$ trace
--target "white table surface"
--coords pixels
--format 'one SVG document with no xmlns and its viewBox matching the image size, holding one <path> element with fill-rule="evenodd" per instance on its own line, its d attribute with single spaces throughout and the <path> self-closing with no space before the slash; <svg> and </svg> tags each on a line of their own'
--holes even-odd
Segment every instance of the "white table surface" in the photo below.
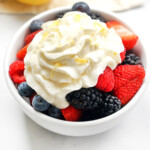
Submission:
<svg viewBox="0 0 150 150">
<path fill-rule="evenodd" d="M 21 25 L 33 16 L 31 15 L 8 15 L 0 14 L 0 72 L 0 136 L 0 150 L 61 150 L 124 150 L 150 150 L 150 92 L 150 84 L 141 100 L 136 106 L 127 118 L 123 121 L 116 127 L 104 133 L 88 137 L 68 137 L 56 134 L 46 130 L 35 123 L 25 115 L 10 93 L 6 85 L 3 75 L 3 62 L 4 54 L 7 50 L 7 47 L 16 32 Z M 149 51 L 149 58 L 150 56 L 150 3 L 148 0 L 145 5 L 142 7 L 123 12 L 117 14 L 130 25 L 135 28 L 138 34 L 143 40 L 147 51 Z"/>
</svg>

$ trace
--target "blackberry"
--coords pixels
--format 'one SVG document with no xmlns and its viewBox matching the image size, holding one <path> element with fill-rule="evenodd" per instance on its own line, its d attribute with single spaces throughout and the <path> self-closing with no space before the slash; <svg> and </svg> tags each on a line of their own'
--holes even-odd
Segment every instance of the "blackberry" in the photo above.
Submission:
<svg viewBox="0 0 150 150">
<path fill-rule="evenodd" d="M 116 112 L 121 109 L 121 102 L 117 97 L 113 96 L 110 94 L 104 94 L 102 103 L 101 104 L 99 107 L 93 110 L 84 111 L 83 117 L 82 121 L 85 121 L 98 119 L 108 116 Z"/>
<path fill-rule="evenodd" d="M 57 14 L 56 15 L 56 19 L 61 18 L 68 12 L 72 11 L 70 10 L 65 10 L 67 11 L 63 11 Z"/>
<path fill-rule="evenodd" d="M 81 88 L 80 90 L 74 91 L 66 95 L 66 98 L 69 103 L 76 108 L 82 109 L 85 110 L 91 110 L 97 108 L 100 104 L 101 106 L 103 93 L 94 87 L 90 88 Z"/>
<path fill-rule="evenodd" d="M 100 20 L 100 21 L 105 23 L 106 21 L 102 16 L 94 12 L 92 12 L 88 15 L 93 19 Z"/>
<path fill-rule="evenodd" d="M 134 54 L 128 54 L 127 56 L 126 54 L 124 61 L 122 62 L 123 66 L 124 64 L 133 65 L 142 65 L 142 64 L 139 57 Z"/>
<path fill-rule="evenodd" d="M 106 20 L 100 15 L 94 12 L 89 12 L 91 13 L 87 14 L 88 15 L 93 19 L 100 20 L 101 22 L 105 22 L 106 24 Z M 57 14 L 56 15 L 56 19 L 61 18 L 68 12 L 72 11 L 71 10 L 67 10 L 62 12 L 61 12 Z"/>
</svg>

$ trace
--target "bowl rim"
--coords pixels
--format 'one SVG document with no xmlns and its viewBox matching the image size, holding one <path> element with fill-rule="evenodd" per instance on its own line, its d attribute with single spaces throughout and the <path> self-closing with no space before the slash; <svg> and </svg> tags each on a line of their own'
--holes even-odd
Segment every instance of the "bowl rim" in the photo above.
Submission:
<svg viewBox="0 0 150 150">
<path fill-rule="evenodd" d="M 146 73 L 144 81 L 141 87 L 134 97 L 132 99 L 130 102 L 117 112 L 113 114 L 103 118 L 95 120 L 89 121 L 83 121 L 79 122 L 67 121 L 53 118 L 42 113 L 38 112 L 24 100 L 21 99 L 23 99 L 18 93 L 14 85 L 14 84 L 9 76 L 8 69 L 10 64 L 9 63 L 9 53 L 11 52 L 13 44 L 15 41 L 19 36 L 22 31 L 26 30 L 28 25 L 30 24 L 32 20 L 35 20 L 51 14 L 53 13 L 57 13 L 66 10 L 71 9 L 71 6 L 67 6 L 63 7 L 60 7 L 43 12 L 35 16 L 30 19 L 23 25 L 22 25 L 14 36 L 13 40 L 12 41 L 9 45 L 8 48 L 5 53 L 4 59 L 3 63 L 4 61 L 4 74 L 5 80 L 10 91 L 14 98 L 18 103 L 24 107 L 31 113 L 40 119 L 41 119 L 44 121 L 52 122 L 64 126 L 74 126 L 78 127 L 85 126 L 91 126 L 105 123 L 118 118 L 119 117 L 123 115 L 129 110 L 140 100 L 137 99 L 142 96 L 145 91 L 147 85 L 148 75 L 148 67 L 147 56 L 146 51 L 142 43 L 143 43 L 141 39 L 140 39 L 144 52 L 145 61 L 146 67 L 145 69 Z M 117 20 L 118 20 L 127 26 L 127 28 L 128 28 L 134 32 L 134 30 L 129 27 L 122 19 L 115 14 L 111 12 L 105 10 L 99 9 L 94 7 L 93 9 L 91 6 L 91 10 L 96 12 L 101 13 L 107 14 L 113 17 L 117 18 Z"/>
</svg>

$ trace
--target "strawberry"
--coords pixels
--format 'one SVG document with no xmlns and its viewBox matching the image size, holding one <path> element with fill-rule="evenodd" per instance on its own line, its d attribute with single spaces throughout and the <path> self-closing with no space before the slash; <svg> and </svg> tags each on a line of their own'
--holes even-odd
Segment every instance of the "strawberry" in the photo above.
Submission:
<svg viewBox="0 0 150 150">
<path fill-rule="evenodd" d="M 28 44 L 22 48 L 22 49 L 17 52 L 17 58 L 21 60 L 24 60 L 24 58 L 27 52 L 27 49 L 30 43 Z"/>
<path fill-rule="evenodd" d="M 124 51 L 120 53 L 121 61 L 122 63 L 125 58 L 126 53 L 126 49 L 124 49 Z"/>
<path fill-rule="evenodd" d="M 31 42 L 37 33 L 41 31 L 42 30 L 37 30 L 39 31 L 36 31 L 30 34 L 25 37 L 25 43 L 26 45 Z"/>
<path fill-rule="evenodd" d="M 61 111 L 64 117 L 67 121 L 78 121 L 82 116 L 82 110 L 75 108 L 74 107 L 70 105 L 71 106 L 66 107 L 68 108 L 62 109 L 61 110 Z"/>
<path fill-rule="evenodd" d="M 135 45 L 138 39 L 138 36 L 134 34 L 134 33 L 130 31 L 124 26 L 118 22 L 116 21 L 109 21 L 111 22 L 107 22 L 106 24 L 108 28 L 114 28 L 115 30 L 121 38 L 125 48 L 127 49 L 125 50 L 129 50 L 132 49 Z"/>
<path fill-rule="evenodd" d="M 24 62 L 22 61 L 18 61 L 18 60 L 14 62 L 10 65 L 9 70 L 9 74 L 13 81 L 13 82 L 18 84 L 25 81 L 24 72 Z"/>
<path fill-rule="evenodd" d="M 102 74 L 98 77 L 98 82 L 97 80 L 96 88 L 105 92 L 109 92 L 113 90 L 115 83 L 113 71 L 112 72 L 111 68 L 107 67 L 106 68 Z"/>
<path fill-rule="evenodd" d="M 144 68 L 140 65 L 120 65 L 116 67 L 116 69 L 112 72 L 114 72 L 115 84 L 113 91 L 113 94 L 118 97 L 121 101 L 122 105 L 124 105 L 131 100 L 132 97 L 134 96 L 141 86 L 143 82 L 144 76 L 145 78 L 145 73 Z"/>
</svg>

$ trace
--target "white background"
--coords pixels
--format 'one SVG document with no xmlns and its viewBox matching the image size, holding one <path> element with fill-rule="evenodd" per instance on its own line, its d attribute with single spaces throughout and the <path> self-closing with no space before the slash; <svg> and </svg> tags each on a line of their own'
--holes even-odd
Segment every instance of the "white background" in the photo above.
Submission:
<svg viewBox="0 0 150 150">
<path fill-rule="evenodd" d="M 64 150 L 150 150 L 150 84 L 148 87 L 144 95 L 141 99 L 140 103 L 130 112 L 129 116 L 116 127 L 104 133 L 93 136 L 87 137 L 68 137 L 56 134 L 46 130 L 41 127 L 35 123 L 25 115 L 9 92 L 4 79 L 3 74 L 3 62 L 4 54 L 7 50 L 7 46 L 8 46 L 19 27 L 32 17 L 32 15 L 4 15 L 0 14 L 0 150 Z M 150 56 L 150 3 L 148 0 L 145 5 L 141 7 L 120 13 L 117 14 L 130 25 L 135 28 L 139 36 L 143 41 L 147 51 L 149 52 L 149 58 Z"/>
</svg>

